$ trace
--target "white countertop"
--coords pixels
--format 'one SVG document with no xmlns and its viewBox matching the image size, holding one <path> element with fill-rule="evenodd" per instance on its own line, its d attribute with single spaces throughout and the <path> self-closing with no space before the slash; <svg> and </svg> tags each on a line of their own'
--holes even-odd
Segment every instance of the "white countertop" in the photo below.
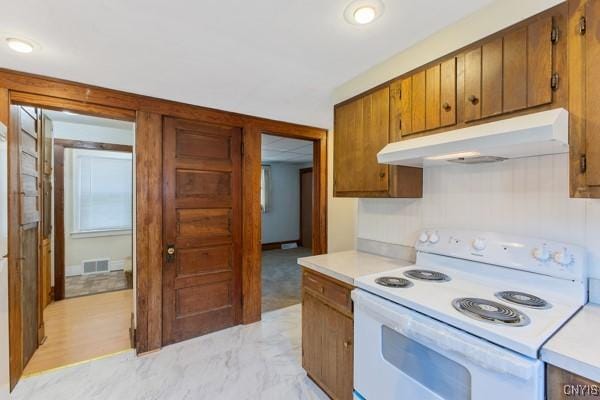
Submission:
<svg viewBox="0 0 600 400">
<path fill-rule="evenodd" d="M 600 383 L 600 344 L 598 337 L 600 330 L 600 305 L 592 304 L 587 304 L 568 322 L 542 347 L 541 356 L 543 361 L 573 373 Z"/>
<path fill-rule="evenodd" d="M 355 286 L 355 279 L 362 276 L 395 269 L 414 264 L 413 262 L 389 258 L 363 252 L 353 250 L 300 258 L 299 257 L 298 263 L 303 266 L 321 273 L 341 281 Z"/>
</svg>

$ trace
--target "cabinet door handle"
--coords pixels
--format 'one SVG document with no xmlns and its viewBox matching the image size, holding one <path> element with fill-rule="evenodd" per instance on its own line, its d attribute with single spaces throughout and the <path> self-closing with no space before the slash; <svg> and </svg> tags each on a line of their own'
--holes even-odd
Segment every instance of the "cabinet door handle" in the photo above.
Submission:
<svg viewBox="0 0 600 400">
<path fill-rule="evenodd" d="M 380 178 L 384 178 L 386 176 L 385 172 L 380 172 L 379 175 Z"/>
<path fill-rule="evenodd" d="M 351 346 L 352 345 L 352 341 L 348 340 L 346 341 L 344 341 L 343 344 L 344 348 L 347 348 Z"/>
<path fill-rule="evenodd" d="M 468 97 L 468 101 L 472 103 L 472 104 L 476 104 L 478 100 L 477 96 L 473 95 L 471 95 Z"/>
<path fill-rule="evenodd" d="M 450 105 L 448 102 L 444 102 L 442 106 L 442 108 L 446 111 L 450 111 L 452 107 Z"/>
</svg>

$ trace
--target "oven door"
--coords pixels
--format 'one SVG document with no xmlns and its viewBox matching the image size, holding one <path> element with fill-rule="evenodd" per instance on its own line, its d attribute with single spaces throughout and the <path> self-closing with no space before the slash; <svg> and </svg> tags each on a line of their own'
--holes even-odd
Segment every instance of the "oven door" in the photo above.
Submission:
<svg viewBox="0 0 600 400">
<path fill-rule="evenodd" d="M 543 363 L 495 345 L 414 311 L 356 288 L 352 293 L 354 304 L 355 347 L 354 360 L 354 374 L 355 398 L 371 400 L 411 399 L 428 400 L 494 400 L 498 399 L 525 400 L 543 399 Z"/>
</svg>

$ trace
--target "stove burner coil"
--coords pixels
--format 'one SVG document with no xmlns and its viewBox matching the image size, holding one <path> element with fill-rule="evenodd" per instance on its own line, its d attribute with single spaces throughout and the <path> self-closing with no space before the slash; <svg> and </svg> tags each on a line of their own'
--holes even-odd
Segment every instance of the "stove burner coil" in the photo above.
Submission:
<svg viewBox="0 0 600 400">
<path fill-rule="evenodd" d="M 495 296 L 500 299 L 505 301 L 527 307 L 538 309 L 547 309 L 552 307 L 548 302 L 536 296 L 527 293 L 516 291 L 503 291 L 495 293 Z"/>
<path fill-rule="evenodd" d="M 436 271 L 417 269 L 404 272 L 404 275 L 410 278 L 426 281 L 439 282 L 447 282 L 451 280 L 449 276 L 445 274 Z"/>
<path fill-rule="evenodd" d="M 393 277 L 386 276 L 375 279 L 375 282 L 380 285 L 393 288 L 407 288 L 413 285 L 409 280 L 399 277 Z"/>
<path fill-rule="evenodd" d="M 467 316 L 474 319 L 508 326 L 524 326 L 529 324 L 529 318 L 524 314 L 515 309 L 497 302 L 478 298 L 456 298 L 452 303 L 455 309 Z"/>
</svg>

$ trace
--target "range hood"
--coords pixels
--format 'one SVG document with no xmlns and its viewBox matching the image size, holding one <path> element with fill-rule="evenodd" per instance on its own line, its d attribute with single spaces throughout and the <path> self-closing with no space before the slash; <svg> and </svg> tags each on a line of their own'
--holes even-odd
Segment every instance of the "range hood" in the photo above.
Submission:
<svg viewBox="0 0 600 400">
<path fill-rule="evenodd" d="M 569 151 L 568 134 L 568 113 L 563 107 L 550 110 L 511 118 L 450 131 L 401 141 L 389 144 L 378 153 L 378 163 L 417 167 L 423 167 L 447 164 L 448 162 L 477 163 L 500 161 L 507 159 L 565 153 Z"/>
</svg>

